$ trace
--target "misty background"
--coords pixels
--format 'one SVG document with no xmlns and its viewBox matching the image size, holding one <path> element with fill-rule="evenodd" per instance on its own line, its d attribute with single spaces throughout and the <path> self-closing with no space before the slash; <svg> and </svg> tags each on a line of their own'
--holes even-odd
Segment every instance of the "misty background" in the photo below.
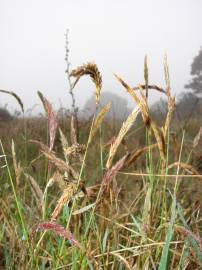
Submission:
<svg viewBox="0 0 202 270">
<path fill-rule="evenodd" d="M 37 94 L 38 89 L 53 103 L 56 109 L 62 105 L 67 108 L 71 108 L 71 98 L 68 92 L 68 85 L 65 72 L 66 66 L 65 59 L 65 31 L 69 28 L 69 56 L 72 69 L 88 62 L 93 61 L 97 64 L 103 77 L 103 91 L 110 91 L 127 99 L 131 105 L 132 104 L 124 89 L 116 80 L 112 74 L 115 73 L 122 77 L 129 85 L 133 86 L 144 82 L 143 69 L 145 53 L 148 57 L 149 75 L 149 82 L 164 87 L 163 60 L 165 52 L 168 56 L 172 92 L 178 94 L 185 90 L 184 86 L 190 79 L 190 67 L 202 44 L 202 38 L 199 28 L 202 23 L 202 0 L 157 0 L 153 1 L 145 0 L 140 1 L 132 0 L 113 0 L 109 1 L 77 0 L 43 1 L 21 0 L 17 1 L 5 0 L 0 0 L 0 89 L 15 91 L 21 98 L 27 110 L 35 104 L 40 104 L 34 110 L 35 114 L 43 109 Z M 88 77 L 81 79 L 75 89 L 76 105 L 81 109 L 94 92 L 94 86 Z M 16 101 L 10 96 L 0 94 L 0 107 L 7 103 L 9 110 L 19 109 Z M 155 102 L 160 96 L 155 93 L 149 95 L 150 102 Z"/>
</svg>

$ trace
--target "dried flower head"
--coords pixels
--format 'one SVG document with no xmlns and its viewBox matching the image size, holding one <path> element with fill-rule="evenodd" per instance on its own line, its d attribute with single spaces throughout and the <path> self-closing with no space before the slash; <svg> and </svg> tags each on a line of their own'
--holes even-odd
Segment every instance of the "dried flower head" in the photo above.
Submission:
<svg viewBox="0 0 202 270">
<path fill-rule="evenodd" d="M 73 86 L 74 87 L 82 76 L 85 75 L 89 75 L 94 83 L 96 87 L 96 104 L 98 104 L 99 103 L 101 87 L 102 87 L 102 78 L 100 73 L 98 69 L 96 64 L 94 63 L 88 63 L 84 65 L 79 67 L 71 72 L 70 76 L 72 76 L 76 78 L 76 79 Z"/>
</svg>

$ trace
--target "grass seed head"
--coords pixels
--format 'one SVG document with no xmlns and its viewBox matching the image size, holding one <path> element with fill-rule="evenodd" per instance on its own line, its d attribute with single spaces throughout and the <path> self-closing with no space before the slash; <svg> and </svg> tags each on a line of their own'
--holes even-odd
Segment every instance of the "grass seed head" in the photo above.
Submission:
<svg viewBox="0 0 202 270">
<path fill-rule="evenodd" d="M 202 135 L 202 126 L 201 126 L 197 134 L 194 139 L 193 144 L 193 148 L 196 148 L 199 143 L 200 139 Z"/>
<path fill-rule="evenodd" d="M 88 63 L 84 65 L 79 67 L 71 72 L 70 76 L 72 76 L 76 78 L 75 82 L 74 83 L 73 87 L 75 87 L 75 86 L 81 77 L 85 75 L 89 75 L 91 78 L 96 87 L 96 104 L 98 104 L 100 99 L 100 94 L 102 86 L 102 78 L 97 66 L 95 63 Z"/>
<path fill-rule="evenodd" d="M 53 221 L 56 220 L 64 206 L 64 205 L 70 201 L 70 199 L 72 199 L 75 194 L 76 190 L 77 190 L 77 186 L 75 182 L 73 181 L 66 187 L 68 188 L 65 188 L 61 196 L 57 202 L 57 204 L 51 216 L 51 220 Z"/>
<path fill-rule="evenodd" d="M 131 128 L 135 121 L 139 112 L 139 108 L 137 106 L 128 117 L 126 121 L 123 124 L 121 128 L 117 137 L 111 146 L 107 162 L 106 164 L 106 168 L 108 169 L 110 168 L 114 157 L 116 153 L 119 146 L 124 138 L 124 137 L 129 130 Z"/>
<path fill-rule="evenodd" d="M 109 110 L 111 106 L 111 102 L 108 103 L 103 107 L 96 118 L 95 122 L 93 124 L 92 131 L 90 132 L 89 139 L 89 143 L 91 143 L 93 139 L 96 134 L 96 133 L 102 122 L 105 116 Z"/>
<path fill-rule="evenodd" d="M 43 104 L 44 108 L 45 111 L 47 116 L 48 122 L 49 140 L 49 147 L 51 151 L 53 148 L 56 135 L 57 128 L 58 126 L 58 122 L 56 116 L 54 112 L 51 104 L 43 95 L 39 90 L 38 93 L 38 94 Z"/>
<path fill-rule="evenodd" d="M 9 91 L 1 89 L 0 88 L 0 92 L 3 93 L 8 94 L 14 97 L 17 101 L 20 107 L 23 114 L 24 114 L 24 106 L 22 101 L 18 95 L 14 92 L 13 91 Z"/>
<path fill-rule="evenodd" d="M 128 158 L 129 158 L 130 154 L 127 154 L 125 155 L 118 161 L 116 163 L 111 169 L 108 169 L 104 176 L 102 181 L 103 185 L 103 188 L 104 190 L 107 189 L 112 179 L 115 177 L 119 170 L 121 170 L 121 169 L 124 165 Z"/>
<path fill-rule="evenodd" d="M 32 240 L 34 235 L 38 230 L 43 231 L 52 231 L 56 234 L 62 237 L 67 240 L 73 245 L 79 248 L 81 248 L 81 246 L 79 242 L 75 239 L 72 233 L 65 228 L 61 226 L 62 225 L 56 223 L 52 221 L 48 222 L 39 223 L 35 228 L 34 228 L 31 234 L 31 238 Z"/>
</svg>

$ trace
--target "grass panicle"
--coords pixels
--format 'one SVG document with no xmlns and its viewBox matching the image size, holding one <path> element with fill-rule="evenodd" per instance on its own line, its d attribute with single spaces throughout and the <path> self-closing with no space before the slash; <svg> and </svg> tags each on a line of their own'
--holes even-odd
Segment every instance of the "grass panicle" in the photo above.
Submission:
<svg viewBox="0 0 202 270">
<path fill-rule="evenodd" d="M 106 165 L 107 170 L 108 169 L 110 168 L 114 157 L 116 153 L 118 148 L 122 141 L 124 137 L 130 129 L 134 123 L 136 119 L 139 112 L 139 108 L 137 106 L 128 117 L 126 121 L 123 124 L 116 139 L 115 140 L 112 144 L 110 150 L 108 158 Z"/>
<path fill-rule="evenodd" d="M 72 75 L 75 79 L 75 81 L 73 87 L 75 87 L 75 86 L 82 76 L 87 75 L 89 75 L 91 78 L 96 87 L 96 104 L 98 104 L 100 99 L 100 94 L 102 86 L 102 78 L 97 66 L 95 63 L 88 63 L 84 65 L 79 67 L 71 72 L 70 75 L 71 77 Z"/>
<path fill-rule="evenodd" d="M 96 64 L 88 63 L 79 67 L 71 72 L 67 71 L 70 81 L 70 75 L 75 80 L 71 87 L 71 92 L 82 76 L 89 75 L 96 87 L 96 108 L 92 121 L 76 117 L 78 113 L 64 115 L 56 114 L 50 102 L 39 91 L 38 94 L 46 113 L 46 118 L 34 118 L 13 119 L 12 124 L 6 123 L 0 127 L 5 142 L 1 141 L 0 164 L 1 193 L 0 200 L 0 269 L 120 269 L 198 270 L 202 268 L 202 234 L 201 211 L 201 159 L 200 146 L 201 130 L 199 120 L 193 129 L 183 131 L 173 118 L 175 107 L 175 96 L 171 92 L 169 72 L 166 55 L 164 61 L 165 89 L 149 82 L 148 56 L 144 58 L 144 82 L 132 88 L 121 77 L 114 75 L 135 103 L 135 107 L 123 123 L 118 120 L 106 118 L 112 103 L 108 103 L 103 107 L 99 106 L 102 84 L 102 78 Z M 156 121 L 151 111 L 148 92 L 154 90 L 168 98 L 163 121 Z M 12 92 L 2 91 L 15 97 Z M 21 100 L 17 98 L 22 110 Z M 22 139 L 27 139 L 22 145 Z M 24 128 L 26 123 L 26 133 Z"/>
</svg>

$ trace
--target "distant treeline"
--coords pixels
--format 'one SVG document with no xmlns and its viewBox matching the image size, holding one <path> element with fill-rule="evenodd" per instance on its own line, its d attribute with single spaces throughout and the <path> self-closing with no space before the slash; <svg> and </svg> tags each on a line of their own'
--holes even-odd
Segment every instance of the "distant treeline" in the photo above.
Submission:
<svg viewBox="0 0 202 270">
<path fill-rule="evenodd" d="M 180 94 L 177 99 L 176 106 L 174 114 L 174 120 L 183 121 L 189 121 L 190 119 L 197 118 L 202 115 L 202 97 L 199 96 L 191 92 L 187 91 Z M 100 104 L 100 108 L 104 106 L 108 102 L 112 102 L 111 108 L 107 115 L 108 119 L 117 120 L 124 120 L 130 113 L 132 109 L 128 104 L 127 100 L 120 96 L 116 94 L 109 92 L 104 92 L 101 99 Z M 167 112 L 167 101 L 161 97 L 159 100 L 154 103 L 150 106 L 150 112 L 156 122 L 162 122 L 166 116 Z M 80 118 L 90 118 L 94 114 L 95 110 L 95 99 L 93 95 L 86 103 L 83 109 L 79 109 L 79 114 Z M 21 114 L 16 112 L 13 116 L 8 110 L 6 106 L 0 109 L 0 121 L 4 122 L 13 120 Z M 62 108 L 58 112 L 58 117 L 70 114 L 70 110 Z"/>
</svg>

